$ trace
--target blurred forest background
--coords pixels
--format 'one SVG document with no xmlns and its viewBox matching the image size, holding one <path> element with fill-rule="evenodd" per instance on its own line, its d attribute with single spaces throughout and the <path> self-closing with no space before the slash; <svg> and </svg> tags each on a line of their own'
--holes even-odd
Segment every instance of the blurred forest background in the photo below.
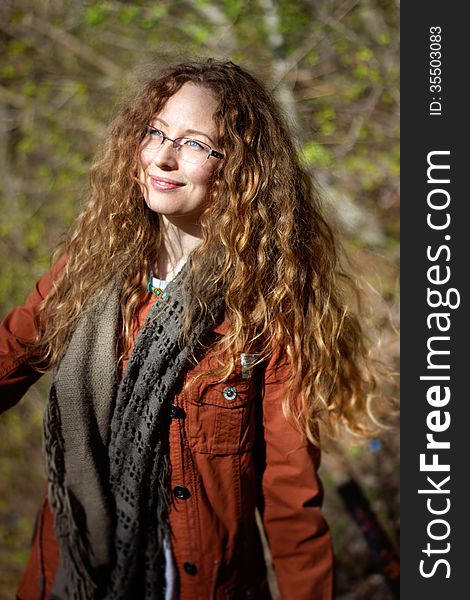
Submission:
<svg viewBox="0 0 470 600">
<path fill-rule="evenodd" d="M 0 0 L 0 316 L 22 301 L 48 267 L 50 253 L 80 209 L 86 197 L 88 169 L 121 93 L 132 85 L 130 74 L 137 64 L 165 64 L 178 58 L 203 56 L 230 59 L 250 69 L 264 80 L 281 102 L 298 143 L 301 159 L 320 185 L 331 217 L 339 224 L 356 272 L 371 285 L 372 320 L 380 328 L 382 356 L 392 369 L 398 369 L 399 149 L 399 0 L 151 0 L 131 1 L 76 0 Z M 325 488 L 324 511 L 332 529 L 337 564 L 336 593 L 337 600 L 390 600 L 397 597 L 399 526 L 399 437 L 396 425 L 368 444 L 352 447 L 345 441 L 324 455 L 321 473 Z M 26 563 L 35 516 L 45 488 L 41 451 L 41 420 L 47 389 L 47 376 L 32 388 L 20 404 L 0 417 L 0 600 L 13 599 Z"/>
</svg>

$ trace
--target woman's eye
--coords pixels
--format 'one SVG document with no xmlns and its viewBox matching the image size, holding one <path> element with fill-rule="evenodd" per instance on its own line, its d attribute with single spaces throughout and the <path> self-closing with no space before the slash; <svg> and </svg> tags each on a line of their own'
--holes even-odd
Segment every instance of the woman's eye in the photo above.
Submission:
<svg viewBox="0 0 470 600">
<path fill-rule="evenodd" d="M 191 139 L 187 138 L 184 142 L 184 145 L 194 150 L 201 151 L 205 151 L 206 149 L 201 143 L 196 140 Z"/>
<path fill-rule="evenodd" d="M 164 135 L 162 131 L 158 129 L 151 127 L 148 128 L 148 135 L 149 133 L 150 137 L 157 138 L 162 138 Z"/>
</svg>

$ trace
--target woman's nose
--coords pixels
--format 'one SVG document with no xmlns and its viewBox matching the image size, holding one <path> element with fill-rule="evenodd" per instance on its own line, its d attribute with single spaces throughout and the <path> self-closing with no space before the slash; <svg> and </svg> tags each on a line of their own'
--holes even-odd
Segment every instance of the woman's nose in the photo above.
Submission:
<svg viewBox="0 0 470 600">
<path fill-rule="evenodd" d="M 178 165 L 178 160 L 177 153 L 173 147 L 173 142 L 167 139 L 165 139 L 159 148 L 154 154 L 152 162 L 161 168 L 176 168 Z"/>
</svg>

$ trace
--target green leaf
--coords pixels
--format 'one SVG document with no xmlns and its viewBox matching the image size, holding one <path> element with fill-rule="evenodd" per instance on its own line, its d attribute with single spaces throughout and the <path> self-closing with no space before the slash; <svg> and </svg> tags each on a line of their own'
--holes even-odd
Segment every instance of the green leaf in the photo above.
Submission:
<svg viewBox="0 0 470 600">
<path fill-rule="evenodd" d="M 332 160 L 331 154 L 329 152 L 324 146 L 314 141 L 311 141 L 304 145 L 300 154 L 300 159 L 303 164 L 307 165 L 324 166 L 328 166 L 331 164 Z"/>
<path fill-rule="evenodd" d="M 128 24 L 135 22 L 141 11 L 140 7 L 133 5 L 128 6 L 124 6 L 121 10 L 119 17 L 122 22 Z"/>
<path fill-rule="evenodd" d="M 99 4 L 97 5 L 91 5 L 85 10 L 84 17 L 85 24 L 92 27 L 95 27 L 102 24 L 105 20 L 106 14 L 106 10 L 105 6 Z"/>
<path fill-rule="evenodd" d="M 157 21 L 161 19 L 167 15 L 168 11 L 167 6 L 163 4 L 157 3 L 152 7 L 151 12 L 152 17 Z"/>
</svg>

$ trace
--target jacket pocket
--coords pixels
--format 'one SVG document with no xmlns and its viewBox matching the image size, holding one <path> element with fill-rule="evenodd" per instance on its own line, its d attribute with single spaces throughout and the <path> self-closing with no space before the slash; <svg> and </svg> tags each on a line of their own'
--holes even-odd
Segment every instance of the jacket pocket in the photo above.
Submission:
<svg viewBox="0 0 470 600">
<path fill-rule="evenodd" d="M 200 381 L 190 396 L 188 408 L 189 443 L 192 449 L 198 452 L 223 455 L 234 454 L 249 451 L 253 445 L 254 430 L 253 417 L 253 405 L 256 395 L 255 384 L 250 380 L 243 379 L 240 374 L 235 374 L 226 381 L 221 383 L 205 378 Z"/>
</svg>

